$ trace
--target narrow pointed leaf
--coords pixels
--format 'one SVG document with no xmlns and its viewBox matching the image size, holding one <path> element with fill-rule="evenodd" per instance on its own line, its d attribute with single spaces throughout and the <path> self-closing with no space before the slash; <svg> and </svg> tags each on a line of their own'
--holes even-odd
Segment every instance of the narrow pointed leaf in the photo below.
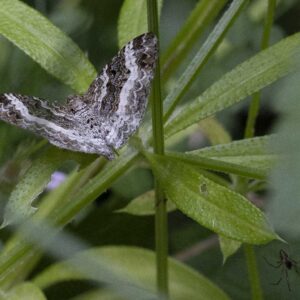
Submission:
<svg viewBox="0 0 300 300">
<path fill-rule="evenodd" d="M 209 158 L 198 155 L 191 154 L 187 153 L 168 152 L 166 156 L 170 158 L 176 159 L 191 165 L 194 166 L 198 166 L 203 169 L 217 171 L 230 174 L 234 174 L 245 177 L 264 180 L 266 179 L 267 173 L 265 170 L 247 166 L 244 166 L 242 162 L 241 164 L 235 162 L 233 163 L 213 158 Z"/>
<path fill-rule="evenodd" d="M 225 263 L 228 258 L 232 255 L 240 248 L 241 244 L 241 242 L 236 241 L 223 236 L 219 236 L 220 247 L 222 252 L 223 258 L 223 263 Z"/>
<path fill-rule="evenodd" d="M 118 157 L 105 166 L 101 172 L 94 177 L 74 196 L 73 200 L 56 214 L 55 217 L 59 226 L 64 225 L 70 221 L 81 209 L 94 200 L 111 186 L 119 176 L 121 176 L 134 162 L 137 158 L 137 151 L 133 150 L 129 147 L 123 150 L 126 150 Z"/>
<path fill-rule="evenodd" d="M 272 167 L 277 163 L 278 157 L 275 153 L 271 151 L 270 143 L 274 141 L 275 136 L 266 136 L 262 137 L 258 137 L 236 141 L 229 143 L 216 145 L 216 146 L 207 147 L 197 150 L 191 151 L 184 153 L 187 155 L 196 156 L 200 158 L 204 158 L 204 157 L 216 160 L 222 162 L 231 164 L 235 164 L 239 166 L 258 170 L 256 171 L 260 173 L 266 175 Z"/>
<path fill-rule="evenodd" d="M 68 268 L 74 271 L 72 276 L 80 276 L 88 279 L 90 278 L 102 283 L 103 283 L 119 295 L 124 296 L 125 299 L 152 299 L 154 300 L 159 298 L 156 293 L 142 286 L 139 281 L 127 276 L 117 267 L 113 269 L 111 262 L 100 256 L 92 255 L 78 257 L 74 257 L 74 260 L 69 260 L 69 265 L 65 266 L 67 274 Z M 31 219 L 20 227 L 19 226 L 20 233 L 27 242 L 35 244 L 36 247 L 41 248 L 49 254 L 56 258 L 61 260 L 68 259 L 75 253 L 79 253 L 87 249 L 88 245 L 76 237 L 58 230 L 58 228 L 52 226 L 43 221 L 36 222 Z M 60 248 L 56 246 L 60 244 Z M 54 276 L 57 277 L 58 273 Z"/>
<path fill-rule="evenodd" d="M 189 126 L 218 112 L 244 99 L 244 98 L 269 85 L 280 78 L 298 69 L 300 64 L 299 62 L 300 50 L 300 32 L 282 40 L 273 46 L 263 51 L 236 67 L 231 71 L 224 75 L 220 80 L 216 82 L 201 95 L 192 102 L 180 108 L 167 124 L 165 132 L 166 138 Z"/>
<path fill-rule="evenodd" d="M 110 265 L 112 270 L 120 273 L 128 278 L 136 280 L 148 289 L 156 292 L 155 267 L 155 252 L 139 248 L 129 247 L 124 247 L 107 247 L 97 248 L 83 252 L 77 255 L 76 259 L 80 259 L 80 257 L 89 256 L 95 257 L 99 256 L 99 259 L 105 259 Z M 224 299 L 229 299 L 226 294 L 210 281 L 200 274 L 188 267 L 170 258 L 169 259 L 169 275 L 170 299 L 178 300 L 187 299 L 193 300 L 210 299 L 214 299 L 219 300 Z M 50 267 L 35 278 L 33 282 L 42 288 L 45 288 L 65 280 L 87 279 L 100 280 L 97 278 L 90 278 L 81 274 L 73 268 L 67 262 L 58 263 Z"/>
<path fill-rule="evenodd" d="M 194 168 L 179 161 L 160 156 L 147 154 L 148 159 L 152 166 L 155 175 L 160 182 L 165 192 L 167 198 L 175 203 L 178 209 L 202 225 L 217 233 L 232 239 L 246 243 L 255 244 L 260 244 L 269 242 L 277 237 L 270 227 L 263 213 L 243 196 L 213 182 L 202 175 Z"/>
<path fill-rule="evenodd" d="M 123 208 L 115 212 L 127 213 L 129 214 L 142 216 L 149 215 L 154 215 L 155 213 L 155 197 L 154 190 L 150 190 L 137 197 L 131 201 L 128 205 Z M 168 201 L 167 204 L 167 210 L 168 212 L 172 211 L 176 209 L 176 207 L 173 202 Z"/>
<path fill-rule="evenodd" d="M 234 0 L 229 7 L 222 17 L 216 25 L 203 45 L 196 54 L 193 59 L 187 67 L 170 92 L 164 101 L 164 120 L 168 119 L 174 110 L 181 98 L 185 93 L 194 81 L 200 71 L 211 56 L 217 48 L 223 39 L 226 33 L 242 10 L 243 7 L 248 0 Z"/>
<path fill-rule="evenodd" d="M 72 201 L 68 201 L 62 205 L 63 206 L 50 213 L 52 214 L 46 213 L 50 220 L 55 220 L 55 224 L 60 228 L 71 221 L 77 213 L 79 213 L 83 208 L 94 200 L 103 192 L 109 188 L 114 181 L 126 171 L 130 167 L 137 157 L 137 152 L 127 147 L 123 153 L 117 158 L 111 162 L 98 174 L 94 177 L 78 192 L 74 195 Z M 16 234 L 12 240 L 12 245 L 8 247 L 4 253 L 0 253 L 0 287 L 4 287 L 11 286 L 16 277 L 10 278 L 11 270 L 19 269 L 22 273 L 22 267 L 28 268 L 27 265 L 35 264 L 37 251 L 35 247 L 24 242 L 23 238 Z M 87 175 L 86 173 L 77 173 L 84 177 Z M 90 171 L 89 168 L 85 168 L 89 175 Z"/>
<path fill-rule="evenodd" d="M 215 145 L 220 144 L 227 143 L 231 142 L 231 137 L 229 133 L 217 119 L 213 117 L 208 118 L 203 120 L 199 123 L 200 129 L 208 139 L 209 140 L 211 145 Z"/>
<path fill-rule="evenodd" d="M 78 92 L 85 92 L 89 85 L 96 75 L 96 71 L 84 54 L 73 41 L 47 19 L 38 12 L 20 1 L 16 0 L 0 0 L 0 33 L 13 43 L 43 67 L 48 72 Z"/>
<path fill-rule="evenodd" d="M 172 75 L 177 68 L 189 52 L 194 44 L 199 41 L 200 38 L 204 31 L 207 27 L 216 17 L 225 4 L 227 0 L 199 0 L 195 7 L 192 11 L 190 15 L 174 39 L 170 44 L 165 52 L 162 57 L 162 69 L 163 81 L 166 81 L 170 75 Z"/>
<path fill-rule="evenodd" d="M 275 154 L 271 151 L 270 144 L 275 141 L 276 135 L 267 135 L 265 136 L 257 137 L 219 144 L 214 146 L 207 147 L 192 151 L 186 152 L 193 154 L 200 154 L 206 157 L 226 157 L 244 155 L 242 156 L 254 155 L 258 155 Z"/>
</svg>

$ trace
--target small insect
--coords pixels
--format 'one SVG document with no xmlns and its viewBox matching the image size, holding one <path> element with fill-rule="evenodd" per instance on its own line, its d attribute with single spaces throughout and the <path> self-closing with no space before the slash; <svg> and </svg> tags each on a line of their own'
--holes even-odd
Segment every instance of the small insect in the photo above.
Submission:
<svg viewBox="0 0 300 300">
<path fill-rule="evenodd" d="M 293 269 L 297 272 L 296 273 L 300 275 L 298 268 L 298 262 L 290 257 L 282 248 L 279 252 L 279 260 L 274 264 L 270 263 L 264 256 L 264 258 L 267 263 L 268 264 L 274 268 L 281 268 L 281 275 L 278 281 L 274 283 L 271 284 L 276 285 L 278 285 L 282 280 L 283 276 L 285 276 L 285 277 L 289 291 L 291 291 L 291 289 L 289 281 L 288 272 Z"/>
<path fill-rule="evenodd" d="M 147 100 L 158 54 L 157 38 L 153 33 L 149 32 L 135 38 L 125 45 L 113 59 L 101 70 L 84 95 L 72 95 L 68 97 L 65 105 L 59 105 L 34 97 L 10 93 L 0 94 L 0 119 L 16 126 L 30 130 L 48 139 L 50 143 L 62 148 L 80 152 L 101 154 L 109 159 L 114 159 L 116 150 L 123 146 L 129 138 L 139 127 L 144 115 L 147 105 Z"/>
</svg>

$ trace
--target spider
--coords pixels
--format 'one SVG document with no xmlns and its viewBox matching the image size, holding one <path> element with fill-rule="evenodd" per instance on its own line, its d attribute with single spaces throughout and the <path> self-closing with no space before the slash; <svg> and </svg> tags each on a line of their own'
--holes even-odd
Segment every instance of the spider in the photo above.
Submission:
<svg viewBox="0 0 300 300">
<path fill-rule="evenodd" d="M 291 291 L 290 283 L 289 282 L 288 271 L 293 269 L 297 272 L 296 273 L 300 275 L 298 268 L 298 262 L 294 260 L 282 249 L 279 252 L 279 259 L 275 265 L 271 263 L 264 257 L 265 261 L 271 266 L 275 268 L 280 268 L 281 266 L 281 275 L 278 281 L 274 283 L 271 284 L 276 285 L 277 285 L 281 282 L 284 273 L 289 291 Z"/>
</svg>

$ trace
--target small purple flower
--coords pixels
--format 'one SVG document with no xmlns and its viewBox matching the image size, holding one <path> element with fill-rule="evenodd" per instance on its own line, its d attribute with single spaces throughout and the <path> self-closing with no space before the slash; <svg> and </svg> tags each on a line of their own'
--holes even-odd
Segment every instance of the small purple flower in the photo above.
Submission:
<svg viewBox="0 0 300 300">
<path fill-rule="evenodd" d="M 56 188 L 62 184 L 66 178 L 66 174 L 62 172 L 58 171 L 55 171 L 51 176 L 51 180 L 48 184 L 46 188 L 47 191 L 50 191 Z"/>
</svg>

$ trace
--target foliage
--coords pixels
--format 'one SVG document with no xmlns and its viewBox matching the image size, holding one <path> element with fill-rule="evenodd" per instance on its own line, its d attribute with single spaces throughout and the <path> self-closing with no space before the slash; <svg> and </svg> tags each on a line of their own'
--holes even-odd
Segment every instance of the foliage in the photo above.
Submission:
<svg viewBox="0 0 300 300">
<path fill-rule="evenodd" d="M 181 252 L 188 253 L 190 266 L 168 257 L 169 283 L 170 299 L 249 299 L 249 289 L 254 295 L 259 295 L 257 269 L 252 255 L 252 266 L 247 258 L 250 283 L 245 280 L 245 259 L 239 249 L 242 244 L 259 245 L 257 260 L 259 266 L 263 265 L 262 254 L 275 253 L 272 247 L 281 247 L 281 236 L 299 248 L 297 218 L 299 213 L 297 181 L 298 170 L 298 90 L 299 74 L 287 76 L 299 70 L 300 58 L 300 33 L 285 35 L 279 23 L 274 25 L 269 49 L 258 51 L 262 27 L 270 30 L 271 22 L 263 27 L 263 19 L 266 14 L 265 0 L 249 2 L 245 0 L 223 1 L 205 0 L 176 2 L 160 0 L 157 14 L 161 16 L 161 81 L 154 83 L 154 89 L 162 88 L 164 115 L 154 113 L 153 124 L 163 123 L 165 131 L 153 135 L 149 111 L 139 131 L 121 151 L 116 159 L 110 162 L 101 157 L 62 150 L 41 142 L 28 133 L 1 123 L 0 130 L 0 181 L 3 218 L 1 237 L 3 247 L 0 253 L 0 299 L 119 299 L 158 299 L 164 297 L 155 288 L 155 257 L 161 249 L 154 250 L 153 215 L 158 213 L 155 192 L 165 196 L 167 200 L 167 213 L 170 219 L 170 255 L 185 257 Z M 98 55 L 93 65 L 103 65 L 103 59 L 96 50 L 100 43 L 104 50 L 117 35 L 119 47 L 147 29 L 147 1 L 124 0 L 121 7 L 116 3 L 62 1 L 58 4 L 51 1 L 0 0 L 0 33 L 5 39 L 0 38 L 0 64 L 1 92 L 9 91 L 62 99 L 71 89 L 76 93 L 84 92 L 97 73 L 84 50 Z M 275 128 L 278 133 L 232 141 L 237 133 L 224 127 L 239 127 L 239 137 L 244 130 L 234 123 L 234 115 L 238 109 L 245 109 L 247 97 L 267 87 L 261 97 L 270 100 L 262 102 L 273 109 L 272 100 L 281 99 L 276 107 L 278 113 L 284 112 L 285 119 Z M 262 266 L 263 290 L 266 296 L 278 299 L 282 296 L 274 290 L 285 291 L 285 286 L 270 286 L 269 266 Z M 205 240 L 219 234 L 221 252 L 216 247 L 215 242 L 206 253 L 191 251 L 200 243 L 204 248 Z M 63 183 L 51 191 L 46 186 L 57 171 L 63 171 L 66 177 Z M 278 11 L 283 14 L 300 7 L 297 1 L 280 1 Z M 254 192 L 260 195 L 270 190 L 270 181 L 273 188 L 267 204 L 249 201 Z M 69 281 L 80 282 L 69 296 L 66 292 Z M 182 17 L 176 36 L 166 24 L 177 24 Z M 116 12 L 118 7 L 121 13 L 112 20 L 108 12 Z M 180 10 L 192 11 L 185 20 Z M 53 263 L 46 254 L 63 261 Z M 229 261 L 222 267 L 220 254 Z M 178 18 L 167 14 L 174 9 Z M 159 155 L 151 149 L 162 148 Z M 197 142 L 197 135 L 202 137 L 202 142 Z M 167 45 L 172 34 L 174 39 Z M 156 232 L 167 228 L 156 228 Z"/>
</svg>

